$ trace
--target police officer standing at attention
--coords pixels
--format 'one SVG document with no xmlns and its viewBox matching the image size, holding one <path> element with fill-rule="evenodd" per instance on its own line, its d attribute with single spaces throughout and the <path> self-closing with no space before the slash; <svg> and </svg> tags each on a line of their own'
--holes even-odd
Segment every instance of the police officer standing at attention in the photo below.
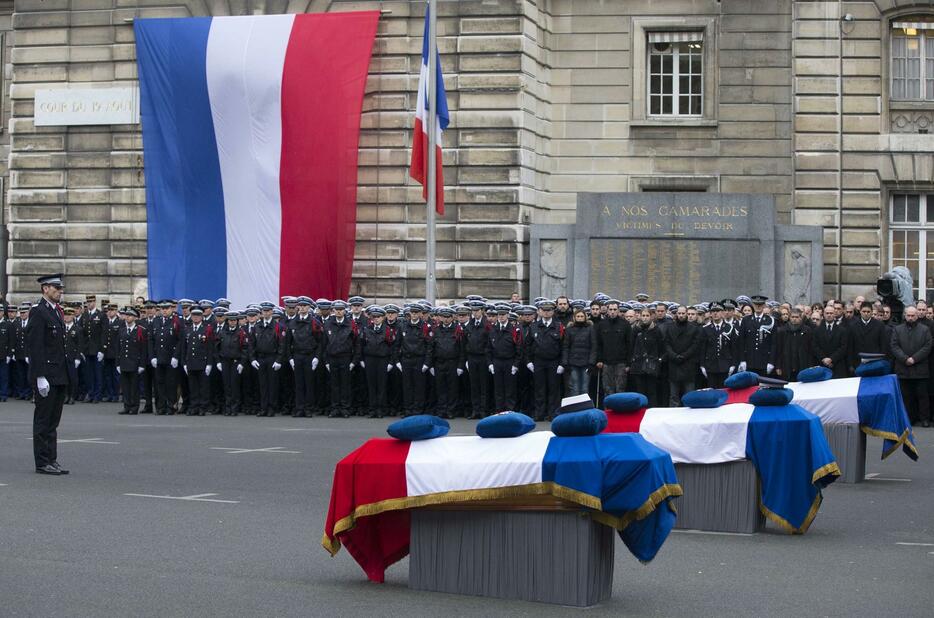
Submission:
<svg viewBox="0 0 934 618">
<path fill-rule="evenodd" d="M 64 402 L 69 390 L 69 377 L 66 366 L 65 341 L 65 326 L 62 309 L 59 305 L 64 287 L 61 273 L 40 277 L 38 281 L 41 287 L 42 297 L 30 311 L 26 333 L 26 356 L 29 360 L 28 379 L 30 385 L 36 389 L 35 405 L 33 423 L 33 445 L 36 473 L 51 475 L 68 474 L 68 470 L 61 467 L 57 461 L 57 430 L 62 414 Z"/>
<path fill-rule="evenodd" d="M 470 419 L 483 418 L 487 414 L 488 385 L 490 378 L 487 370 L 492 361 L 489 352 L 489 337 L 491 329 L 491 325 L 484 315 L 485 303 L 481 300 L 470 300 L 467 304 L 473 314 L 466 323 L 464 329 L 466 342 L 467 368 L 469 374 L 471 409 Z"/>
<path fill-rule="evenodd" d="M 351 374 L 359 360 L 358 329 L 356 323 L 346 315 L 347 303 L 338 300 L 331 305 L 336 313 L 325 322 L 324 356 L 326 369 L 329 373 L 331 384 L 331 409 L 329 416 L 333 417 L 338 416 L 349 417 L 351 412 Z"/>
<path fill-rule="evenodd" d="M 432 332 L 431 359 L 430 373 L 434 376 L 437 396 L 436 407 L 437 415 L 443 418 L 453 418 L 458 398 L 457 378 L 464 374 L 465 354 L 465 338 L 463 328 L 458 324 L 454 324 L 454 310 L 449 307 L 442 307 L 437 310 L 441 322 Z M 482 369 L 478 369 L 481 378 L 485 378 L 486 374 Z"/>
<path fill-rule="evenodd" d="M 516 405 L 518 368 L 521 364 L 523 341 L 521 331 L 518 326 L 509 322 L 510 307 L 504 304 L 500 304 L 496 306 L 497 320 L 490 333 L 489 340 L 491 362 L 488 369 L 493 374 L 494 394 L 494 411 L 498 412 L 516 410 Z"/>
<path fill-rule="evenodd" d="M 323 349 L 323 328 L 311 311 L 312 299 L 306 296 L 299 296 L 297 300 L 298 316 L 289 322 L 285 340 L 285 356 L 294 372 L 294 408 L 292 417 L 312 417 L 315 403 L 315 372 L 319 364 Z"/>
<path fill-rule="evenodd" d="M 175 302 L 168 300 L 164 300 L 158 304 L 162 315 L 154 317 L 150 323 L 149 351 L 150 363 L 155 373 L 155 414 L 160 415 L 174 414 L 177 400 L 177 372 L 183 335 L 182 330 L 182 322 L 175 311 Z"/>
<path fill-rule="evenodd" d="M 565 327 L 554 318 L 555 302 L 545 300 L 540 302 L 538 307 L 541 317 L 531 325 L 526 342 L 526 353 L 527 367 L 532 373 L 535 405 L 534 416 L 536 421 L 542 421 L 553 416 L 559 408 L 561 397 L 561 376 L 564 372 L 564 367 L 560 365 Z"/>
<path fill-rule="evenodd" d="M 763 375 L 771 373 L 773 369 L 772 361 L 772 334 L 777 322 L 765 309 L 766 297 L 761 295 L 755 295 L 750 298 L 754 309 L 754 314 L 743 317 L 739 327 L 738 350 L 738 362 L 737 367 L 739 371 L 750 371 Z"/>
<path fill-rule="evenodd" d="M 148 356 L 148 343 L 145 329 L 136 323 L 139 314 L 136 308 L 126 307 L 122 313 L 125 317 L 125 326 L 120 327 L 117 337 L 116 362 L 116 370 L 120 376 L 120 382 L 124 408 L 119 414 L 135 415 L 139 412 L 140 396 L 140 376 L 144 373 Z"/>
<path fill-rule="evenodd" d="M 282 354 L 282 342 L 284 338 L 284 330 L 272 316 L 274 306 L 272 302 L 268 301 L 261 303 L 262 319 L 255 323 L 253 335 L 253 358 L 251 362 L 252 367 L 257 370 L 258 376 L 260 407 L 257 416 L 274 417 L 279 407 L 278 373 L 281 368 Z"/>
<path fill-rule="evenodd" d="M 204 416 L 209 405 L 210 391 L 209 377 L 215 363 L 216 343 L 212 326 L 202 322 L 203 310 L 196 306 L 191 311 L 191 325 L 186 329 L 183 348 L 183 370 L 188 378 L 191 403 L 185 414 L 191 416 L 197 415 Z"/>
<path fill-rule="evenodd" d="M 224 416 L 237 416 L 241 410 L 241 377 L 245 367 L 249 366 L 250 356 L 250 339 L 245 329 L 238 324 L 239 314 L 235 312 L 227 312 L 226 317 L 226 325 L 217 332 L 218 339 L 216 367 L 222 378 L 224 391 L 224 407 L 222 411 Z"/>
</svg>

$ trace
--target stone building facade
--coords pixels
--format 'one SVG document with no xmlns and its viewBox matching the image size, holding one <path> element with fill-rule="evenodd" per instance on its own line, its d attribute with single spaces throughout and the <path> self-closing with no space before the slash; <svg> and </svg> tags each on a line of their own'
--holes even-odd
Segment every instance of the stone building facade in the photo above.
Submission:
<svg viewBox="0 0 934 618">
<path fill-rule="evenodd" d="M 494 298 L 529 292 L 529 224 L 574 222 L 577 192 L 697 191 L 772 194 L 778 222 L 823 227 L 825 295 L 870 293 L 880 272 L 905 263 L 920 277 L 919 294 L 934 288 L 934 263 L 919 258 L 934 250 L 934 136 L 934 44 L 934 1 L 815 2 L 784 0 L 441 0 L 437 33 L 453 122 L 444 139 L 447 213 L 438 223 L 438 297 L 445 300 L 477 291 Z M 140 126 L 36 127 L 32 121 L 36 88 L 133 85 L 136 77 L 132 22 L 136 18 L 382 9 L 361 121 L 356 253 L 352 291 L 380 301 L 424 296 L 425 209 L 420 190 L 407 176 L 424 7 L 423 2 L 314 0 L 15 0 L 0 17 L 4 38 L 3 112 L 8 130 L 0 138 L 10 155 L 3 166 L 7 288 L 12 299 L 34 295 L 35 274 L 63 269 L 73 293 L 96 292 L 122 301 L 147 292 L 145 178 Z M 931 191 L 931 232 L 927 232 L 927 191 Z"/>
</svg>

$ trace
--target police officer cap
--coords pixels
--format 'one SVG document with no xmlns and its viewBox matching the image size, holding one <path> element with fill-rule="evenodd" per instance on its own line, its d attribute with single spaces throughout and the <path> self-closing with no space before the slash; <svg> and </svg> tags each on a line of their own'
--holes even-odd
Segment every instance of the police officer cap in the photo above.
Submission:
<svg viewBox="0 0 934 618">
<path fill-rule="evenodd" d="M 640 302 L 634 302 L 630 304 L 631 308 L 636 311 L 641 311 L 647 307 L 642 303 Z"/>
<path fill-rule="evenodd" d="M 214 308 L 214 302 L 208 299 L 201 299 L 198 304 L 202 309 L 209 308 Z"/>
<path fill-rule="evenodd" d="M 183 307 L 187 307 L 193 305 L 194 301 L 190 299 L 184 298 L 179 300 L 179 304 Z"/>
<path fill-rule="evenodd" d="M 635 299 L 643 302 L 648 300 L 651 298 L 647 293 L 641 292 L 636 294 Z"/>
<path fill-rule="evenodd" d="M 734 301 L 734 300 L 727 298 L 728 299 L 723 299 L 720 303 L 724 309 L 731 309 L 729 310 L 735 309 L 736 305 Z"/>
<path fill-rule="evenodd" d="M 193 315 L 199 315 L 197 316 L 203 315 L 203 311 L 200 307 L 195 307 L 191 309 L 190 314 Z"/>
<path fill-rule="evenodd" d="M 496 314 L 508 314 L 511 310 L 510 306 L 506 304 L 500 303 L 495 306 Z"/>
<path fill-rule="evenodd" d="M 650 302 L 645 305 L 645 308 L 652 310 L 658 309 L 657 308 L 659 304 L 658 302 Z"/>
<path fill-rule="evenodd" d="M 465 297 L 465 299 L 468 303 L 471 301 L 484 301 L 484 298 L 480 295 L 469 295 Z"/>
<path fill-rule="evenodd" d="M 383 307 L 383 308 L 386 313 L 396 313 L 396 314 L 400 313 L 400 309 L 397 305 L 393 304 L 388 304 Z"/>
<path fill-rule="evenodd" d="M 65 307 L 63 311 L 64 315 L 74 315 L 76 310 L 72 307 Z"/>
<path fill-rule="evenodd" d="M 373 305 L 367 309 L 367 312 L 373 316 L 385 316 L 386 312 L 384 308 L 377 305 Z"/>
<path fill-rule="evenodd" d="M 325 298 L 319 298 L 316 302 L 318 308 L 321 309 L 328 310 L 332 308 L 332 302 Z"/>
<path fill-rule="evenodd" d="M 6 306 L 6 311 L 9 312 L 14 312 L 17 310 L 17 306 L 14 304 L 10 304 Z"/>
<path fill-rule="evenodd" d="M 372 311 L 376 308 L 380 306 L 376 304 L 370 304 L 364 309 L 364 313 L 367 314 L 372 314 Z"/>
<path fill-rule="evenodd" d="M 510 311 L 508 314 L 509 320 L 513 320 L 514 321 L 518 319 L 518 314 L 515 312 Z"/>
<path fill-rule="evenodd" d="M 234 321 L 240 319 L 240 315 L 238 311 L 231 310 L 226 313 L 224 317 L 226 317 L 226 319 L 230 321 Z"/>
<path fill-rule="evenodd" d="M 37 280 L 40 286 L 45 285 L 51 285 L 58 288 L 63 288 L 64 286 L 62 279 L 63 275 L 62 273 L 56 273 L 58 274 L 45 275 L 38 278 Z"/>
<path fill-rule="evenodd" d="M 218 307 L 214 310 L 213 314 L 219 318 L 221 318 L 225 317 L 228 313 L 227 309 L 223 307 Z"/>
<path fill-rule="evenodd" d="M 722 304 L 718 303 L 715 302 L 710 305 L 709 310 L 712 311 L 722 311 L 724 308 Z"/>
<path fill-rule="evenodd" d="M 485 303 L 479 299 L 467 300 L 466 306 L 473 310 L 481 310 L 485 308 Z"/>
<path fill-rule="evenodd" d="M 604 303 L 610 300 L 610 298 L 607 294 L 600 292 L 594 295 L 593 300 L 593 301 L 597 301 L 601 303 Z"/>
<path fill-rule="evenodd" d="M 453 317 L 454 311 L 449 307 L 441 307 L 436 310 L 437 315 L 444 317 Z"/>
<path fill-rule="evenodd" d="M 264 311 L 269 311 L 274 310 L 275 306 L 272 302 L 266 301 L 259 304 L 260 308 L 260 309 Z"/>
<path fill-rule="evenodd" d="M 754 295 L 750 297 L 753 304 L 760 305 L 765 304 L 768 299 L 765 295 Z"/>
<path fill-rule="evenodd" d="M 544 311 L 555 310 L 556 306 L 554 302 L 549 300 L 545 300 L 538 304 L 538 308 Z"/>
<path fill-rule="evenodd" d="M 341 300 L 337 300 L 332 302 L 331 307 L 336 310 L 342 309 L 346 310 L 348 305 L 345 301 Z"/>
<path fill-rule="evenodd" d="M 454 306 L 454 310 L 457 315 L 470 315 L 470 308 L 462 304 Z"/>
<path fill-rule="evenodd" d="M 286 307 L 293 307 L 297 306 L 298 302 L 296 297 L 288 296 L 283 298 L 283 302 Z"/>
<path fill-rule="evenodd" d="M 32 308 L 32 304 L 27 301 L 23 301 L 25 302 L 20 303 L 19 308 L 20 311 L 28 311 Z"/>
<path fill-rule="evenodd" d="M 524 305 L 519 307 L 516 311 L 517 314 L 521 316 L 536 315 L 536 308 L 532 306 L 528 305 Z"/>
<path fill-rule="evenodd" d="M 282 308 L 278 307 L 277 307 L 273 309 L 273 315 L 281 317 L 284 316 L 284 312 Z"/>
<path fill-rule="evenodd" d="M 142 305 L 146 308 L 153 308 L 157 306 L 154 300 L 146 300 Z"/>
<path fill-rule="evenodd" d="M 138 318 L 140 313 L 135 308 L 131 307 L 125 307 L 120 313 L 124 315 L 131 316 Z"/>
<path fill-rule="evenodd" d="M 619 305 L 619 309 L 622 311 L 627 311 L 631 309 L 633 309 L 633 304 L 629 302 L 620 302 Z"/>
<path fill-rule="evenodd" d="M 680 306 L 678 302 L 669 301 L 664 303 L 668 309 L 668 310 L 673 311 L 677 310 Z"/>
<path fill-rule="evenodd" d="M 766 302 L 766 305 L 770 308 L 775 308 L 780 306 L 779 302 L 774 300 L 770 300 Z"/>
<path fill-rule="evenodd" d="M 699 313 L 706 313 L 707 311 L 707 307 L 705 304 L 701 303 L 696 305 L 695 304 L 694 309 Z"/>
<path fill-rule="evenodd" d="M 495 313 L 496 311 L 496 305 L 492 303 L 486 303 L 484 306 L 484 311 L 487 313 Z"/>
<path fill-rule="evenodd" d="M 361 306 L 365 303 L 365 299 L 359 296 L 353 296 L 348 299 L 349 305 L 354 306 Z"/>
<path fill-rule="evenodd" d="M 781 379 L 765 376 L 760 376 L 758 380 L 759 386 L 763 388 L 781 388 L 785 387 L 789 383 L 786 381 Z"/>
<path fill-rule="evenodd" d="M 863 364 L 869 363 L 885 359 L 886 355 L 883 353 L 876 353 L 862 352 L 858 354 L 862 365 Z"/>
<path fill-rule="evenodd" d="M 745 295 L 741 295 L 736 298 L 736 302 L 737 306 L 740 306 L 744 304 L 751 304 L 752 302 L 751 298 Z"/>
<path fill-rule="evenodd" d="M 229 309 L 231 302 L 229 299 L 225 298 L 220 298 L 215 301 L 215 306 L 220 306 Z"/>
<path fill-rule="evenodd" d="M 587 305 L 587 303 L 580 299 L 576 299 L 570 302 L 570 307 L 575 310 L 584 309 Z"/>
<path fill-rule="evenodd" d="M 311 298 L 306 296 L 298 296 L 295 302 L 299 305 L 308 306 L 312 306 L 313 302 Z"/>
<path fill-rule="evenodd" d="M 419 305 L 421 311 L 426 313 L 430 312 L 433 308 L 431 304 L 426 301 L 427 302 L 421 303 Z"/>
<path fill-rule="evenodd" d="M 116 311 L 118 307 L 115 303 L 107 303 L 105 308 L 109 311 L 112 310 Z"/>
<path fill-rule="evenodd" d="M 255 307 L 250 307 L 248 308 L 247 308 L 245 312 L 244 312 L 246 316 L 254 316 L 259 315 L 260 311 Z"/>
</svg>

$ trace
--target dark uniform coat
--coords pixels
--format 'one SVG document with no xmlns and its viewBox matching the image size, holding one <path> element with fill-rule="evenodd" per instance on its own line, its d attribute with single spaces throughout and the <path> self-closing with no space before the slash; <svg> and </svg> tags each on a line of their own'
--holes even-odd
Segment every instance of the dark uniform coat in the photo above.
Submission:
<svg viewBox="0 0 934 618">
<path fill-rule="evenodd" d="M 847 358 L 848 335 L 845 327 L 840 324 L 834 324 L 830 329 L 825 321 L 813 328 L 813 343 L 814 365 L 822 365 L 823 358 L 830 358 L 833 364 L 832 369 L 834 378 L 846 377 L 848 373 L 846 364 Z"/>
</svg>

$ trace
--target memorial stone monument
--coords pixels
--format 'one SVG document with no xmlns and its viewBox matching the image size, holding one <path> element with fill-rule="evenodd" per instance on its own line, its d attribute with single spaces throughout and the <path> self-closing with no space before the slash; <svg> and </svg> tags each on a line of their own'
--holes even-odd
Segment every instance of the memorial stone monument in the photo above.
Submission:
<svg viewBox="0 0 934 618">
<path fill-rule="evenodd" d="M 711 301 L 743 294 L 765 294 L 771 298 L 804 303 L 820 300 L 822 293 L 822 228 L 815 226 L 776 225 L 774 201 L 771 195 L 686 192 L 682 193 L 578 193 L 576 225 L 534 224 L 531 230 L 530 295 L 552 297 L 563 294 L 578 298 L 591 298 L 598 290 L 622 299 L 630 299 L 644 291 L 654 298 L 687 302 Z"/>
</svg>

